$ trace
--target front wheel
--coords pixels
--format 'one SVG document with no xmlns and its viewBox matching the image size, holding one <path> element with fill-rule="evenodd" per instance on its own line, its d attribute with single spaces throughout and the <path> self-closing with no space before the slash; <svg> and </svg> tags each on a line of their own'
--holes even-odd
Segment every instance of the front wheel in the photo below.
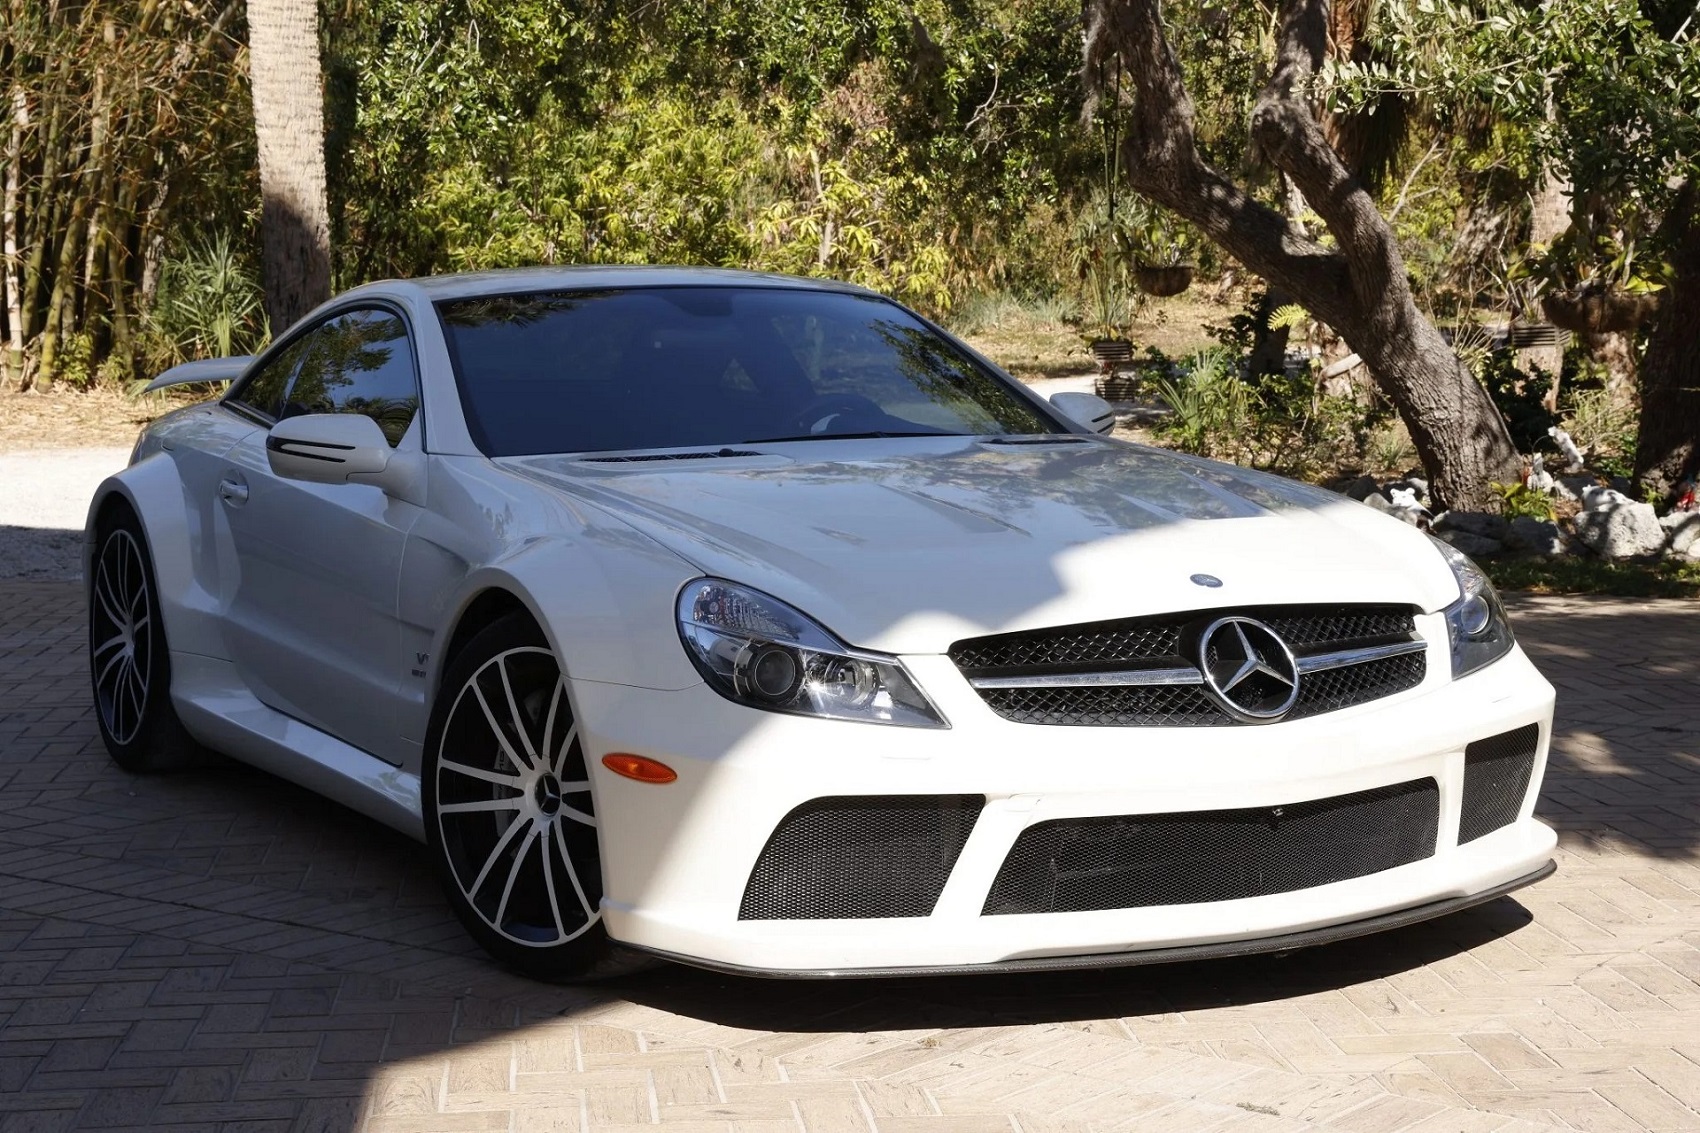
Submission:
<svg viewBox="0 0 1700 1133">
<path fill-rule="evenodd" d="M 601 914 L 602 874 L 593 791 L 564 677 L 544 638 L 527 617 L 515 613 L 486 627 L 451 661 L 431 717 L 422 777 L 422 797 L 427 835 L 447 898 L 468 932 L 498 961 L 527 975 L 545 979 L 590 979 L 619 974 L 638 966 L 634 955 L 617 949 L 606 933 Z"/>
<path fill-rule="evenodd" d="M 99 526 L 88 588 L 90 674 L 96 719 L 103 742 L 114 761 L 129 772 L 157 772 L 197 765 L 206 753 L 185 731 L 171 702 L 169 651 L 161 622 L 157 586 L 145 535 L 135 515 L 124 509 Z"/>
</svg>

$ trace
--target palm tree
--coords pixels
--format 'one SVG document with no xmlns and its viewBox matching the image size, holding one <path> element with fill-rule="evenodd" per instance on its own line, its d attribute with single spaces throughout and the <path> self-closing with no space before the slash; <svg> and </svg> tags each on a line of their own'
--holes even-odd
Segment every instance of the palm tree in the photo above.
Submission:
<svg viewBox="0 0 1700 1133">
<path fill-rule="evenodd" d="M 248 13 L 250 36 L 249 54 L 262 198 L 262 273 L 266 311 L 273 333 L 277 335 L 330 295 L 329 228 L 324 149 L 323 98 L 316 0 L 249 0 Z"/>
</svg>

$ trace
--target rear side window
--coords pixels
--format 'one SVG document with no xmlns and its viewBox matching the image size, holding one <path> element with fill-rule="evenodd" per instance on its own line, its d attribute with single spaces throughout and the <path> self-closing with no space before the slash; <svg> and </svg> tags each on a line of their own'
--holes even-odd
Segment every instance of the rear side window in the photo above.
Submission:
<svg viewBox="0 0 1700 1133">
<path fill-rule="evenodd" d="M 413 353 L 404 321 L 391 311 L 373 308 L 348 312 L 331 319 L 305 337 L 306 348 L 289 389 L 281 417 L 318 413 L 355 413 L 369 416 L 380 425 L 392 447 L 400 441 L 417 411 L 419 400 Z"/>
</svg>

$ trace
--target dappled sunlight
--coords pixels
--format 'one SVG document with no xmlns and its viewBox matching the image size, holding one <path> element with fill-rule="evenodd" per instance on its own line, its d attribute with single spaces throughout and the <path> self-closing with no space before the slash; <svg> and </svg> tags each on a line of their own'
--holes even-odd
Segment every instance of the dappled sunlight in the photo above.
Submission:
<svg viewBox="0 0 1700 1133">
<path fill-rule="evenodd" d="M 1675 600 L 1653 601 L 1513 595 L 1506 603 L 1525 649 L 1558 689 L 1558 704 L 1546 781 L 1536 813 L 1560 829 L 1562 845 L 1604 848 L 1652 857 L 1696 860 L 1700 852 L 1700 721 L 1693 712 L 1693 691 L 1700 679 L 1700 604 Z"/>
</svg>

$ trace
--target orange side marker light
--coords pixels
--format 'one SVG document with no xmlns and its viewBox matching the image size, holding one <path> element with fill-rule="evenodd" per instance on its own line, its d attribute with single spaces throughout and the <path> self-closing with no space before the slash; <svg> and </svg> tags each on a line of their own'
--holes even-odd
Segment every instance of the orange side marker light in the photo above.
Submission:
<svg viewBox="0 0 1700 1133">
<path fill-rule="evenodd" d="M 670 767 L 656 760 L 634 754 L 614 752 L 602 757 L 602 763 L 609 769 L 619 775 L 639 782 L 655 784 L 666 784 L 677 780 L 677 773 Z"/>
</svg>

